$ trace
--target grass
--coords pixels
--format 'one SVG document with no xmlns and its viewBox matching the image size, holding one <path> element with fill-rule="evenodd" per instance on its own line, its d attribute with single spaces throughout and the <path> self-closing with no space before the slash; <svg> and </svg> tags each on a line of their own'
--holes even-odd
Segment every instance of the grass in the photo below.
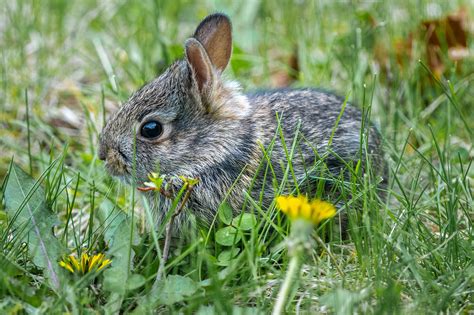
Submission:
<svg viewBox="0 0 474 315">
<path fill-rule="evenodd" d="M 267 209 L 248 195 L 246 207 L 259 213 L 259 219 L 233 217 L 224 204 L 216 217 L 214 230 L 198 229 L 173 243 L 165 269 L 168 281 L 154 282 L 162 253 L 165 226 L 153 227 L 151 211 L 135 190 L 110 179 L 97 156 L 97 138 L 107 116 L 126 100 L 130 93 L 158 74 L 183 53 L 182 43 L 193 31 L 199 20 L 209 13 L 222 10 L 232 16 L 235 37 L 233 58 L 226 74 L 240 81 L 247 90 L 273 86 L 279 75 L 298 78 L 292 86 L 319 86 L 347 96 L 380 126 L 391 171 L 386 204 L 374 194 L 372 179 L 355 176 L 347 188 L 362 206 L 361 212 L 348 211 L 350 231 L 348 241 L 333 236 L 307 250 L 299 279 L 291 289 L 286 309 L 290 313 L 461 313 L 474 313 L 473 218 L 473 89 L 474 69 L 472 32 L 467 39 L 470 55 L 456 65 L 442 49 L 443 75 L 437 78 L 426 59 L 426 39 L 420 26 L 424 20 L 440 18 L 463 7 L 473 21 L 474 7 L 470 1 L 397 1 L 393 2 L 271 1 L 203 1 L 199 5 L 186 1 L 159 2 L 31 1 L 6 2 L 2 6 L 0 22 L 0 127 L 0 176 L 4 179 L 0 188 L 0 310 L 4 313 L 76 313 L 149 311 L 195 313 L 270 313 L 290 262 L 285 244 L 290 226 L 272 205 Z M 79 254 L 89 247 L 112 258 L 112 266 L 99 273 L 72 275 L 55 263 L 75 249 Z M 38 211 L 36 235 L 22 218 L 22 210 L 34 208 Z M 406 43 L 410 33 L 415 34 L 410 54 L 395 48 Z M 290 56 L 298 58 L 298 72 L 287 63 Z M 11 160 L 29 172 L 35 181 L 12 165 Z M 31 249 L 43 242 L 46 249 L 32 254 Z M 295 147 L 288 147 L 288 157 L 298 156 Z M 45 265 L 45 253 L 51 255 L 52 266 Z M 5 184 L 16 177 L 16 190 Z M 227 244 L 218 233 L 233 237 Z M 330 223 L 319 230 L 331 230 Z M 55 273 L 59 284 L 50 280 Z M 291 180 L 290 162 L 286 170 Z M 143 216 L 129 216 L 135 211 Z"/>
</svg>

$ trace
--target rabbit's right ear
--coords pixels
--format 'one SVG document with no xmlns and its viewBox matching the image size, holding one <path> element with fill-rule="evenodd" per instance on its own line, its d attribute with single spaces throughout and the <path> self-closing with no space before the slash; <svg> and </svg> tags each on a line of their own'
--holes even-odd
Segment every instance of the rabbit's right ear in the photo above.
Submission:
<svg viewBox="0 0 474 315">
<path fill-rule="evenodd" d="M 220 75 L 224 70 L 229 62 L 232 50 L 232 41 L 231 24 L 229 19 L 226 15 L 220 14 L 214 14 L 205 18 L 198 26 L 193 37 L 188 39 L 185 44 L 186 60 L 192 75 L 193 88 L 196 88 L 202 103 L 207 113 L 211 113 L 216 117 L 238 119 L 245 117 L 250 113 L 250 105 L 246 96 L 241 93 L 238 84 L 219 79 Z"/>
<path fill-rule="evenodd" d="M 220 73 L 223 71 L 229 62 L 232 50 L 232 36 L 230 19 L 225 14 L 211 14 L 200 23 L 195 32 L 193 38 L 188 39 L 185 44 L 186 58 L 194 73 L 198 86 L 201 91 L 208 84 L 212 83 L 213 69 Z"/>
<path fill-rule="evenodd" d="M 220 72 L 223 71 L 229 62 L 232 51 L 232 28 L 230 20 L 225 14 L 217 13 L 208 16 L 197 27 L 193 37 L 199 41 L 205 49 L 213 66 Z"/>
</svg>

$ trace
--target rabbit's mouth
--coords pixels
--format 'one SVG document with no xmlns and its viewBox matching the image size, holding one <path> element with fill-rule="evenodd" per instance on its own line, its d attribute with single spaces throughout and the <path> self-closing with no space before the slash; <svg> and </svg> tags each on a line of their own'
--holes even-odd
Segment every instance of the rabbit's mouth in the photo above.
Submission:
<svg viewBox="0 0 474 315">
<path fill-rule="evenodd" d="M 128 178 L 130 175 L 129 171 L 126 165 L 125 165 L 121 163 L 111 163 L 107 162 L 105 165 L 106 168 L 108 172 L 111 176 L 122 178 Z"/>
<path fill-rule="evenodd" d="M 148 177 L 143 175 L 140 169 L 134 170 L 132 164 L 126 156 L 122 152 L 113 150 L 109 150 L 106 157 L 105 162 L 105 167 L 110 175 L 117 178 L 121 181 L 125 183 L 130 185 L 134 182 L 139 185 L 143 185 L 148 178 Z M 137 179 L 134 181 L 133 179 Z"/>
<path fill-rule="evenodd" d="M 105 166 L 110 175 L 121 178 L 129 179 L 131 174 L 129 168 L 128 163 L 128 159 L 121 152 L 117 152 L 114 150 L 109 150 L 107 153 Z"/>
</svg>

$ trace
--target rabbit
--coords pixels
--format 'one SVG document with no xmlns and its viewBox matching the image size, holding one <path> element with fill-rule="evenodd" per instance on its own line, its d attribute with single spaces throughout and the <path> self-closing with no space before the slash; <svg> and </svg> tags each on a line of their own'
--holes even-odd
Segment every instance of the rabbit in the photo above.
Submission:
<svg viewBox="0 0 474 315">
<path fill-rule="evenodd" d="M 98 155 L 105 165 L 110 174 L 130 183 L 141 185 L 148 180 L 148 175 L 159 170 L 160 174 L 177 175 L 200 179 L 175 223 L 179 226 L 183 225 L 191 212 L 200 222 L 211 223 L 224 199 L 238 213 L 242 208 L 246 196 L 244 192 L 250 190 L 254 199 L 262 201 L 264 207 L 270 205 L 284 176 L 288 162 L 287 158 L 295 137 L 302 139 L 291 162 L 293 170 L 288 177 L 292 181 L 304 181 L 313 166 L 323 159 L 329 173 L 336 179 L 343 172 L 347 179 L 347 165 L 356 165 L 357 161 L 369 159 L 378 175 L 383 176 L 384 164 L 381 137 L 376 128 L 370 125 L 365 132 L 367 136 L 366 150 L 361 150 L 362 112 L 349 104 L 341 111 L 344 100 L 333 94 L 312 88 L 265 90 L 244 94 L 238 83 L 226 79 L 223 73 L 230 60 L 232 51 L 232 28 L 230 19 L 224 14 L 218 13 L 207 16 L 198 26 L 193 36 L 184 42 L 184 58 L 176 61 L 159 76 L 135 92 L 123 106 L 108 119 L 100 135 Z M 157 225 L 162 223 L 171 206 L 171 200 L 155 190 L 144 192 L 156 217 Z M 317 185 L 314 178 L 301 186 L 302 193 L 313 194 Z"/>
</svg>

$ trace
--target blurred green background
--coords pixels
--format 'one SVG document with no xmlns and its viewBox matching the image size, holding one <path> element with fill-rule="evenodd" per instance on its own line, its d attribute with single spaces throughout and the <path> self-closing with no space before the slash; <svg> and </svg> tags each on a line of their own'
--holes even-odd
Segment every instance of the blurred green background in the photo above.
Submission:
<svg viewBox="0 0 474 315">
<path fill-rule="evenodd" d="M 2 161 L 0 168 L 4 173 L 6 163 L 14 152 L 21 159 L 26 137 L 25 124 L 25 93 L 27 89 L 33 124 L 37 126 L 32 144 L 32 152 L 38 152 L 52 144 L 59 146 L 66 142 L 88 154 L 95 155 L 96 135 L 102 124 L 101 102 L 103 97 L 107 113 L 113 110 L 139 87 L 156 76 L 177 58 L 182 57 L 184 40 L 191 35 L 200 19 L 213 12 L 225 12 L 232 18 L 235 38 L 232 62 L 225 75 L 241 81 L 246 90 L 279 86 L 316 86 L 335 91 L 343 96 L 349 94 L 354 102 L 362 106 L 365 96 L 373 97 L 373 119 L 381 125 L 385 136 L 393 144 L 403 141 L 401 130 L 424 128 L 429 122 L 444 135 L 446 126 L 438 120 L 445 106 L 437 106 L 432 110 L 426 108 L 443 93 L 417 61 L 429 64 L 427 48 L 429 32 L 423 23 L 430 20 L 440 23 L 449 15 L 463 15 L 462 23 L 467 37 L 467 56 L 455 62 L 449 58 L 444 27 L 436 29 L 440 42 L 439 56 L 443 67 L 443 78 L 456 84 L 463 80 L 463 86 L 471 84 L 473 71 L 472 40 L 473 6 L 471 1 L 302 1 L 21 1 L 3 1 L 0 26 L 1 76 L 0 92 Z M 462 88 L 459 97 L 461 110 L 467 121 L 472 121 L 473 89 Z M 459 141 L 469 146 L 471 142 L 466 129 L 458 128 L 455 133 Z M 413 143 L 423 141 L 423 131 L 415 131 Z"/>
</svg>

